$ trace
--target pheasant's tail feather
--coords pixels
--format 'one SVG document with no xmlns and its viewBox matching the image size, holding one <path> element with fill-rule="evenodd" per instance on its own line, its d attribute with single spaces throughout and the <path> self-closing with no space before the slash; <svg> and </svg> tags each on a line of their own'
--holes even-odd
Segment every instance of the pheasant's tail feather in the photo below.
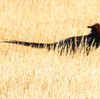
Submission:
<svg viewBox="0 0 100 99">
<path fill-rule="evenodd" d="M 41 43 L 37 43 L 29 42 L 19 41 L 11 40 L 13 41 L 7 40 L 1 40 L 0 43 L 9 43 L 21 45 L 34 47 L 35 48 L 48 48 L 49 51 L 54 45 L 55 44 L 51 44 Z"/>
</svg>

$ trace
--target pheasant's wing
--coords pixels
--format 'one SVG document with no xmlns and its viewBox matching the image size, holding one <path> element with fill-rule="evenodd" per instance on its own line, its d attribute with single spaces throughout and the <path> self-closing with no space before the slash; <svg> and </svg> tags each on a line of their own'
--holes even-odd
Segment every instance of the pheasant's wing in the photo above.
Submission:
<svg viewBox="0 0 100 99">
<path fill-rule="evenodd" d="M 61 47 L 65 47 L 63 48 L 67 47 L 67 49 L 72 48 L 72 50 L 74 50 L 80 46 L 81 44 L 81 48 L 82 47 L 91 43 L 93 39 L 91 39 L 93 38 L 87 35 L 85 36 L 79 36 L 68 38 L 59 42 L 58 46 Z"/>
</svg>

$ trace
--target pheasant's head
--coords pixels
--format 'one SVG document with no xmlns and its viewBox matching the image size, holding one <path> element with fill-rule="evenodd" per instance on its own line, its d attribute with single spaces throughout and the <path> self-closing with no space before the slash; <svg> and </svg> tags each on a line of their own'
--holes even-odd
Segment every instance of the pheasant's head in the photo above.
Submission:
<svg viewBox="0 0 100 99">
<path fill-rule="evenodd" d="M 88 28 L 91 28 L 91 34 L 100 34 L 100 24 L 98 23 L 95 24 L 91 26 L 88 26 Z"/>
</svg>

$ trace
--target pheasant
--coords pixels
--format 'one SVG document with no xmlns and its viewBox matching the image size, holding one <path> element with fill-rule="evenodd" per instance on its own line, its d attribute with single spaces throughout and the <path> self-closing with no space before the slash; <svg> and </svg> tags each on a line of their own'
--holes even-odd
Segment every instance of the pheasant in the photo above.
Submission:
<svg viewBox="0 0 100 99">
<path fill-rule="evenodd" d="M 80 47 L 78 46 L 85 47 L 86 47 L 86 51 L 88 55 L 89 54 L 91 47 L 95 46 L 95 48 L 98 48 L 100 44 L 100 24 L 98 23 L 95 24 L 91 26 L 88 26 L 88 28 L 91 28 L 91 31 L 88 35 L 80 36 L 71 37 L 64 40 L 58 41 L 60 42 L 50 43 L 41 43 L 27 42 L 20 41 L 10 40 L 4 40 L 0 42 L 5 43 L 9 43 L 22 45 L 29 46 L 36 48 L 47 48 L 48 50 L 52 49 L 55 50 L 57 48 L 60 53 L 61 56 L 62 54 L 65 50 L 68 54 L 69 48 L 71 52 L 74 51 L 72 52 L 76 52 L 76 50 Z"/>
</svg>

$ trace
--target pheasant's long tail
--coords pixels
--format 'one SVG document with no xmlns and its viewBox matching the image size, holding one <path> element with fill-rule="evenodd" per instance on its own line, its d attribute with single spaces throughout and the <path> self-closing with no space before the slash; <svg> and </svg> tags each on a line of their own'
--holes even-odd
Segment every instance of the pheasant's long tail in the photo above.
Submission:
<svg viewBox="0 0 100 99">
<path fill-rule="evenodd" d="M 56 45 L 55 43 L 48 44 L 47 42 L 47 44 L 45 43 L 38 43 L 28 42 L 20 41 L 16 41 L 12 40 L 12 41 L 7 40 L 4 40 L 0 41 L 0 43 L 9 43 L 21 45 L 28 46 L 30 46 L 34 48 L 47 48 L 49 51 L 53 46 L 55 49 Z"/>
</svg>

